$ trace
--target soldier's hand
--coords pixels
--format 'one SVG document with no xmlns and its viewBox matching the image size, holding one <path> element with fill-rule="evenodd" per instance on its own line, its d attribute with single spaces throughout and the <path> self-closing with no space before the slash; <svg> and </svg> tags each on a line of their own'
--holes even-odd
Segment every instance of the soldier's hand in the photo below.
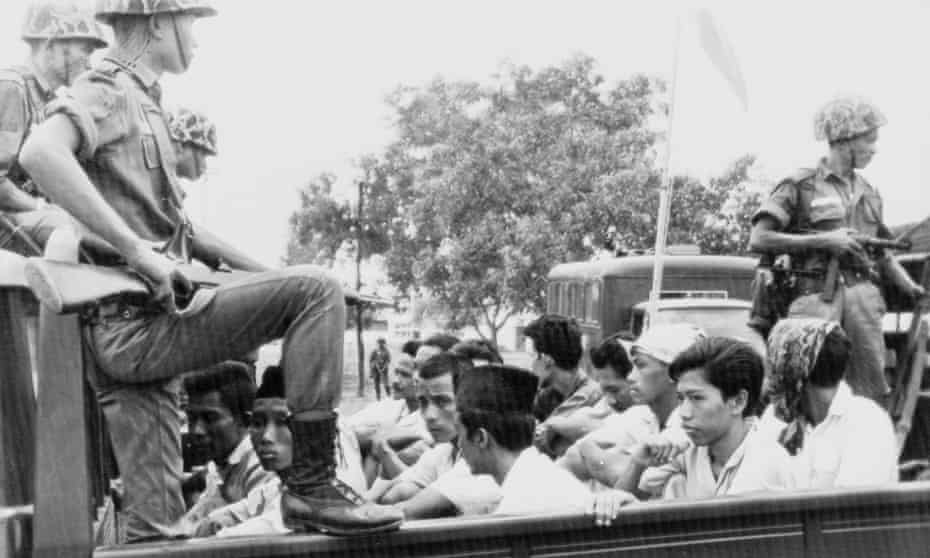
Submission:
<svg viewBox="0 0 930 558">
<path fill-rule="evenodd" d="M 127 259 L 129 265 L 146 279 L 156 302 L 170 311 L 175 312 L 179 306 L 183 307 L 193 295 L 195 289 L 192 283 L 178 267 L 177 262 L 162 254 L 158 253 L 143 245 L 137 252 Z"/>
<path fill-rule="evenodd" d="M 835 230 L 819 234 L 822 247 L 837 256 L 847 254 L 863 259 L 867 261 L 868 257 L 863 246 L 856 240 L 855 235 L 859 233 L 853 229 L 845 228 Z"/>
</svg>

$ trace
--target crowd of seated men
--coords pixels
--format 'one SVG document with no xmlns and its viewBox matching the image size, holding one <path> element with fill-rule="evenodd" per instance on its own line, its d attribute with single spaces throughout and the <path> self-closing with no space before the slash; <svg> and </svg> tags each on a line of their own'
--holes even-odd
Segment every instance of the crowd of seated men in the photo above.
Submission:
<svg viewBox="0 0 930 558">
<path fill-rule="evenodd" d="M 689 324 L 655 325 L 629 346 L 612 336 L 583 354 L 580 331 L 571 319 L 547 314 L 526 327 L 532 362 L 529 370 L 505 364 L 493 344 L 441 336 L 410 346 L 395 362 L 393 400 L 376 402 L 341 421 L 337 476 L 371 501 L 400 510 L 407 520 L 456 516 L 588 513 L 598 525 L 610 525 L 623 507 L 654 499 L 698 499 L 819 488 L 879 485 L 898 481 L 895 438 L 889 415 L 870 399 L 854 394 L 843 379 L 851 344 L 837 322 L 795 317 L 780 321 L 770 335 L 767 356 L 741 340 L 709 336 Z M 292 450 L 281 369 L 269 366 L 256 391 L 242 365 L 230 361 L 189 375 L 185 381 L 191 442 L 211 456 L 206 482 L 183 521 L 188 536 L 226 536 L 287 533 L 280 512 L 281 483 L 275 472 L 287 467 Z M 582 363 L 586 356 L 593 372 L 589 378 Z"/>
</svg>

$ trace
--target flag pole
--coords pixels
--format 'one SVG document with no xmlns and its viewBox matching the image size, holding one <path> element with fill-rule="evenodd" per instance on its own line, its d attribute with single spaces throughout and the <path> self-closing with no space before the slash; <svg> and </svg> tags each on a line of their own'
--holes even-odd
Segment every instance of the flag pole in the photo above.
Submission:
<svg viewBox="0 0 930 558">
<path fill-rule="evenodd" d="M 661 291 L 664 267 L 664 256 L 666 248 L 673 184 L 670 166 L 673 134 L 680 47 L 681 23 L 681 15 L 679 14 L 676 19 L 676 23 L 670 92 L 668 126 L 662 172 L 662 186 L 660 192 L 660 202 L 654 253 L 653 278 L 649 301 L 650 313 L 654 313 Z"/>
</svg>

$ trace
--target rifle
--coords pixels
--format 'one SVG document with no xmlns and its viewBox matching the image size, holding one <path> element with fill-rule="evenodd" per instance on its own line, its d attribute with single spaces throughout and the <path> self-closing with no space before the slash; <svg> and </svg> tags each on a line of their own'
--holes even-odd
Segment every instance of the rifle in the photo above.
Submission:
<svg viewBox="0 0 930 558">
<path fill-rule="evenodd" d="M 37 299 L 43 304 L 59 314 L 77 312 L 105 303 L 117 301 L 133 304 L 144 305 L 151 303 L 152 295 L 147 284 L 142 277 L 128 267 L 108 267 L 35 258 L 28 258 L 25 267 L 25 279 Z M 179 270 L 198 288 L 214 288 L 251 275 L 248 271 L 219 271 L 192 264 L 178 264 Z M 361 297 L 353 291 L 345 290 L 345 298 L 348 305 L 361 303 Z"/>
<path fill-rule="evenodd" d="M 907 239 L 894 240 L 874 237 L 868 235 L 852 234 L 852 238 L 865 249 L 874 251 L 887 249 L 891 250 L 906 251 L 910 250 L 912 246 L 911 240 Z M 825 276 L 824 288 L 821 297 L 824 302 L 830 302 L 834 299 L 840 267 L 840 260 L 839 256 L 833 255 L 830 259 Z M 809 232 L 822 232 L 820 231 L 806 231 Z"/>
</svg>

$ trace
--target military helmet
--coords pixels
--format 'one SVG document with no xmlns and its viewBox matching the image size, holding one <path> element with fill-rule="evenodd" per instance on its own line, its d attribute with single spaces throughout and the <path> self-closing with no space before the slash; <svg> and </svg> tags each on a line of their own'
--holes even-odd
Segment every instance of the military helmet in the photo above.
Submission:
<svg viewBox="0 0 930 558">
<path fill-rule="evenodd" d="M 79 2 L 71 0 L 35 0 L 29 4 L 23 24 L 21 35 L 23 40 L 83 39 L 93 42 L 96 48 L 102 48 L 108 45 L 101 28 L 94 19 L 93 13 L 88 6 L 82 6 Z"/>
<path fill-rule="evenodd" d="M 217 155 L 216 134 L 215 125 L 203 115 L 184 108 L 180 108 L 169 115 L 169 127 L 172 138 L 176 141 L 183 144 L 190 144 L 202 149 L 212 155 Z"/>
<path fill-rule="evenodd" d="M 886 124 L 887 120 L 883 113 L 872 103 L 864 98 L 852 96 L 848 97 L 839 97 L 827 102 L 816 114 L 814 120 L 814 129 L 816 140 L 834 142 L 849 139 L 859 135 L 867 133 Z"/>
<path fill-rule="evenodd" d="M 95 12 L 97 20 L 110 24 L 114 16 L 131 15 L 146 16 L 167 13 L 189 13 L 199 17 L 205 17 L 217 15 L 217 11 L 212 5 L 210 0 L 96 0 L 96 7 Z"/>
</svg>

